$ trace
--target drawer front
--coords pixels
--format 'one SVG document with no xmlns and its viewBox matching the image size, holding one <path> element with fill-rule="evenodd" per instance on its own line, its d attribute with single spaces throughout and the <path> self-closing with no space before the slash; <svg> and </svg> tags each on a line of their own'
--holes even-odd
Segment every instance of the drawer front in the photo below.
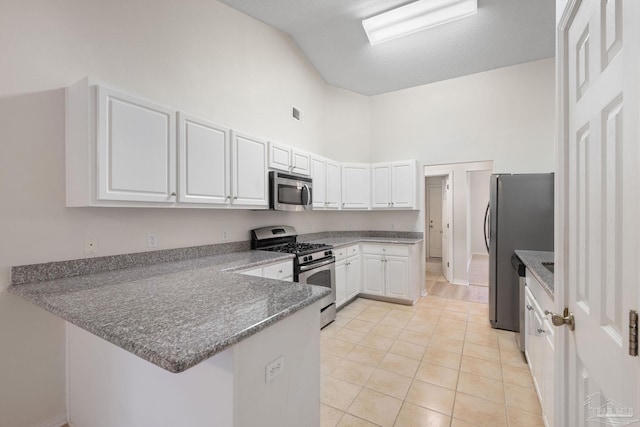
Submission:
<svg viewBox="0 0 640 427">
<path fill-rule="evenodd" d="M 346 260 L 347 254 L 347 247 L 340 247 L 342 248 L 335 249 L 333 250 L 335 258 L 336 258 L 336 262 L 338 262 Z"/>
<path fill-rule="evenodd" d="M 363 253 L 367 254 L 378 255 L 404 256 L 409 256 L 409 248 L 405 245 L 373 245 L 367 244 L 363 246 Z"/>
<path fill-rule="evenodd" d="M 347 257 L 357 256 L 360 255 L 360 245 L 352 245 L 348 247 L 347 246 L 346 251 Z"/>
<path fill-rule="evenodd" d="M 286 262 L 270 265 L 263 267 L 263 277 L 281 280 L 288 278 L 293 276 L 293 263 L 290 261 Z"/>
</svg>

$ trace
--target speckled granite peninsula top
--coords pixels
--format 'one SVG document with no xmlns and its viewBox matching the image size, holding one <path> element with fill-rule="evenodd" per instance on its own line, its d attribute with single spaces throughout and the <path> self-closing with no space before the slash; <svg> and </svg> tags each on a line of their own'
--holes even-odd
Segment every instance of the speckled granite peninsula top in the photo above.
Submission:
<svg viewBox="0 0 640 427">
<path fill-rule="evenodd" d="M 553 299 L 554 289 L 554 276 L 542 263 L 554 263 L 554 252 L 548 251 L 540 251 L 516 250 L 515 253 L 543 286 L 551 298 Z"/>
<path fill-rule="evenodd" d="M 320 299 L 330 292 L 325 288 L 237 274 L 238 270 L 291 259 L 292 255 L 258 251 L 245 251 L 78 276 L 10 286 L 9 291 L 118 346 L 171 372 L 181 372 L 218 353 Z"/>
</svg>

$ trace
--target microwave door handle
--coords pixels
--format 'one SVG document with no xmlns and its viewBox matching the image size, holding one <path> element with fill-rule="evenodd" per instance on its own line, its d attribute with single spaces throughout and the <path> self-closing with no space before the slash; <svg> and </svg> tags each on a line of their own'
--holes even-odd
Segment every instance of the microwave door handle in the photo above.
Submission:
<svg viewBox="0 0 640 427">
<path fill-rule="evenodd" d="M 301 196 L 302 200 L 301 201 L 303 205 L 308 206 L 311 204 L 311 191 L 307 184 L 304 184 L 303 186 L 303 190 L 307 190 L 306 191 L 307 195 L 306 202 L 305 201 L 305 192 L 303 191 Z"/>
</svg>

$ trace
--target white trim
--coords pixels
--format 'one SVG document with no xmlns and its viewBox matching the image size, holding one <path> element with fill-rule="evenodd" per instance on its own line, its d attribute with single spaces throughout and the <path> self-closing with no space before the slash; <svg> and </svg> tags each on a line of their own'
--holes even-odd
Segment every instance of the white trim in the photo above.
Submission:
<svg viewBox="0 0 640 427">
<path fill-rule="evenodd" d="M 556 37 L 557 41 L 556 62 L 557 72 L 556 105 L 557 133 L 555 145 L 557 159 L 554 189 L 555 198 L 554 203 L 555 207 L 554 230 L 555 228 L 554 244 L 555 250 L 554 261 L 556 268 L 554 276 L 555 288 L 554 303 L 556 312 L 561 312 L 569 299 L 565 266 L 567 255 L 567 237 L 565 232 L 568 228 L 568 219 L 566 214 L 568 193 L 566 176 L 568 172 L 567 155 L 568 144 L 563 143 L 568 139 L 567 130 L 568 85 L 566 80 L 568 43 L 567 38 L 567 31 L 582 0 L 569 0 L 557 28 Z M 554 369 L 555 375 L 554 392 L 555 400 L 554 405 L 553 424 L 557 426 L 568 425 L 568 400 L 567 395 L 569 388 L 567 358 L 569 341 L 566 328 L 560 328 L 555 331 L 555 350 Z"/>
<path fill-rule="evenodd" d="M 448 233 L 448 238 L 449 242 L 448 253 L 449 266 L 445 278 L 449 279 L 453 279 L 454 263 L 454 255 L 453 232 L 454 228 L 453 219 L 454 215 L 453 194 L 454 190 L 453 179 L 453 169 L 446 167 L 446 165 L 423 165 L 424 178 L 433 177 L 440 177 L 447 176 L 450 187 L 450 193 L 447 202 L 447 207 L 449 223 L 452 226 L 448 229 L 442 231 Z M 424 253 L 427 253 L 427 243 L 426 239 L 423 239 L 423 245 Z M 425 203 L 422 208 L 425 209 L 425 226 L 426 224 L 426 208 Z M 426 198 L 426 188 L 424 191 Z"/>
<path fill-rule="evenodd" d="M 60 427 L 66 424 L 67 422 L 67 418 L 66 414 L 59 414 L 37 425 L 36 427 Z"/>
<path fill-rule="evenodd" d="M 453 280 L 455 281 L 451 282 L 452 284 L 457 285 L 465 286 L 469 286 L 469 284 L 470 284 L 468 280 Z"/>
</svg>

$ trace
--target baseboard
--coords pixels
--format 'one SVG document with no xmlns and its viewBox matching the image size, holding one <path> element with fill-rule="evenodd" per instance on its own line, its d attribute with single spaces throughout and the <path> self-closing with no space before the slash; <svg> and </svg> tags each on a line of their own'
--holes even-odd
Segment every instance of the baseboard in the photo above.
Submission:
<svg viewBox="0 0 640 427">
<path fill-rule="evenodd" d="M 463 285 L 468 286 L 469 284 L 469 282 L 464 280 L 455 280 L 451 283 L 457 285 Z"/>
<path fill-rule="evenodd" d="M 487 258 L 489 257 L 489 254 L 487 253 L 472 253 L 472 257 L 476 257 Z"/>
<path fill-rule="evenodd" d="M 67 422 L 67 418 L 66 414 L 60 414 L 47 420 L 37 425 L 36 427 L 59 427 L 63 426 L 68 423 Z"/>
</svg>

